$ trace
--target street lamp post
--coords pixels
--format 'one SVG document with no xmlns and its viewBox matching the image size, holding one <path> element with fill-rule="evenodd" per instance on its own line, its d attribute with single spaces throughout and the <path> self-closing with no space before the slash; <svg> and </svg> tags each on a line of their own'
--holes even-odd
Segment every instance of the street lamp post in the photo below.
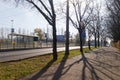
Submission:
<svg viewBox="0 0 120 80">
<path fill-rule="evenodd" d="M 11 44 L 12 42 L 12 37 L 14 32 L 13 25 L 14 20 L 11 20 L 12 25 L 11 26 Z"/>
</svg>

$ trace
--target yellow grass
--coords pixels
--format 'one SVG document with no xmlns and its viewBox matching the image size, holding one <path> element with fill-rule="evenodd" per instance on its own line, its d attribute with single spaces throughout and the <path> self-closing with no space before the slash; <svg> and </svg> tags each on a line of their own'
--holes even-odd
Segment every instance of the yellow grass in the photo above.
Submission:
<svg viewBox="0 0 120 80">
<path fill-rule="evenodd" d="M 120 41 L 113 43 L 113 46 L 119 49 L 120 49 Z"/>
</svg>

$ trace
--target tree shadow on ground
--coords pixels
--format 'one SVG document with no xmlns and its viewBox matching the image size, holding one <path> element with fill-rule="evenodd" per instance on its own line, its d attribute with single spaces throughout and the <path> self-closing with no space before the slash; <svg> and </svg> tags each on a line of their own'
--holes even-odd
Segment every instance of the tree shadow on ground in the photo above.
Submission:
<svg viewBox="0 0 120 80">
<path fill-rule="evenodd" d="M 52 79 L 53 80 L 59 80 L 59 78 L 60 78 L 62 74 L 62 70 L 64 69 L 64 66 L 66 62 L 69 55 L 65 55 L 62 60 L 58 68 L 55 73 L 55 74 Z"/>
<path fill-rule="evenodd" d="M 67 60 L 69 55 L 65 55 L 62 60 L 59 66 L 54 74 L 53 78 L 51 79 L 54 80 L 59 80 L 60 79 L 62 75 L 66 74 L 74 64 L 78 63 L 83 59 L 80 59 L 76 61 L 71 64 L 65 66 Z M 64 71 L 63 73 L 63 69 L 65 69 L 66 68 L 68 69 L 64 70 Z"/>
<path fill-rule="evenodd" d="M 97 61 L 93 59 L 89 59 L 91 63 L 95 64 L 97 66 L 101 67 L 102 69 L 105 69 L 107 71 L 113 74 L 112 74 L 117 76 L 120 77 L 120 74 L 116 74 L 116 73 L 110 70 L 108 68 L 119 68 L 120 66 L 116 66 L 116 65 L 110 65 L 111 64 L 105 63 L 105 62 L 100 62 L 100 61 Z M 102 66 L 102 64 L 105 65 L 105 66 Z M 101 63 L 98 65 L 97 63 Z M 105 66 L 107 66 L 106 68 Z M 98 62 L 96 63 L 96 62 Z M 97 70 L 97 69 L 96 70 Z M 100 71 L 101 72 L 101 71 Z M 107 76 L 107 75 L 106 75 Z M 110 77 L 109 78 L 110 78 Z"/>
<path fill-rule="evenodd" d="M 105 67 L 101 65 L 96 64 L 95 60 L 93 60 L 91 61 L 91 60 L 89 61 L 89 59 L 86 58 L 86 60 L 84 60 L 84 66 L 83 66 L 83 71 L 82 71 L 82 80 L 87 80 L 85 79 L 86 76 L 85 76 L 85 68 L 88 68 L 91 71 L 92 80 L 104 80 L 104 79 L 102 79 L 102 77 L 100 78 L 100 76 L 96 73 L 96 71 L 107 77 L 108 79 L 110 79 L 110 80 L 116 80 L 113 77 L 111 77 L 111 75 L 109 75 L 108 73 L 106 73 L 106 71 L 110 73 L 113 75 L 117 76 L 117 77 L 120 77 L 120 75 L 108 69 L 108 67 Z M 107 65 L 110 66 L 112 68 L 114 67 L 114 68 L 117 68 L 120 67 L 120 66 L 113 66 L 113 65 L 110 65 L 106 63 L 96 61 L 101 64 Z M 95 64 L 95 66 L 92 65 Z M 100 70 L 99 68 L 101 68 Z M 96 67 L 96 66 L 98 66 Z M 98 67 L 100 67 L 98 68 Z M 101 70 L 101 69 L 103 69 Z M 92 64 L 91 64 L 92 63 Z M 104 71 L 103 71 L 104 70 Z"/>
<path fill-rule="evenodd" d="M 82 56 L 83 64 L 81 78 L 81 80 L 86 80 L 86 68 L 90 71 L 92 80 L 99 80 L 100 79 L 96 72 L 94 67 L 93 67 L 91 63 L 89 63 L 88 59 L 84 56 Z"/>
<path fill-rule="evenodd" d="M 107 63 L 109 62 L 100 61 L 98 58 L 100 58 L 102 53 L 102 57 L 106 58 L 106 57 L 103 56 L 111 56 L 111 55 L 115 57 L 117 55 L 119 57 L 118 55 L 120 55 L 115 53 L 116 52 L 107 51 L 103 49 L 100 50 L 102 51 L 96 51 L 93 53 L 97 55 L 95 56 L 98 57 L 93 59 L 89 58 L 88 58 L 84 56 L 82 56 L 83 60 L 82 58 L 83 62 L 83 64 L 82 71 L 81 80 L 89 80 L 85 78 L 88 76 L 85 76 L 89 73 L 86 73 L 87 68 L 89 70 L 91 74 L 90 73 L 91 77 L 90 75 L 91 80 L 107 80 L 103 78 L 106 77 L 107 79 L 112 80 L 117 80 L 113 78 L 116 78 L 111 76 L 112 75 L 113 75 L 117 77 L 118 78 L 120 78 L 120 74 L 117 73 L 111 70 L 111 67 L 113 69 L 114 67 L 114 69 L 118 68 L 119 70 L 120 65 L 115 65 Z M 101 77 L 100 74 L 104 76 L 104 77 Z M 116 54 L 113 54 L 114 53 Z"/>
<path fill-rule="evenodd" d="M 113 75 L 116 75 L 118 78 L 120 75 L 116 73 L 111 71 L 110 69 L 109 71 L 110 67 L 114 68 L 112 67 L 116 68 L 120 67 L 120 66 L 112 65 L 105 62 L 95 60 L 97 59 L 95 58 L 96 59 L 87 58 L 86 56 L 82 56 L 82 58 L 75 61 L 76 62 L 72 62 L 69 64 L 65 65 L 68 57 L 68 55 L 65 55 L 62 60 L 59 66 L 54 74 L 53 78 L 51 79 L 54 80 L 59 80 L 60 79 L 62 75 L 66 74 L 71 68 L 73 65 L 78 64 L 81 62 L 83 62 L 83 66 L 81 65 L 82 66 L 81 79 L 79 80 L 88 80 L 88 74 L 87 76 L 88 72 L 87 73 L 88 69 L 90 73 L 89 79 L 92 80 L 106 80 L 98 74 L 98 72 L 106 77 L 108 78 L 106 79 L 115 80 L 112 76 L 111 78 L 111 75 L 107 74 L 106 71 L 110 73 Z M 108 66 L 109 67 L 105 67 L 101 65 L 97 65 L 100 64 L 104 64 Z M 102 56 L 97 54 L 99 54 L 99 50 L 98 52 L 93 53 L 96 54 L 99 56 Z M 104 69 L 105 71 L 102 71 L 100 68 Z M 102 51 L 105 52 L 105 50 L 101 50 L 102 53 Z M 107 53 L 109 53 L 108 51 Z M 64 72 L 63 70 L 64 68 Z"/>
<path fill-rule="evenodd" d="M 43 68 L 36 74 L 29 79 L 30 80 L 37 80 L 40 76 L 41 78 L 42 74 L 44 74 L 55 61 L 56 60 L 51 60 L 51 61 L 47 63 L 47 65 Z"/>
<path fill-rule="evenodd" d="M 108 80 L 117 80 L 115 79 L 111 76 L 112 75 L 114 75 L 119 78 L 120 78 L 120 74 L 116 73 L 109 69 L 114 68 L 119 68 L 120 70 L 120 65 L 113 65 L 103 61 L 98 60 L 100 59 L 95 58 L 91 59 L 93 58 L 89 58 L 85 56 L 82 56 L 82 58 L 78 59 L 73 62 L 72 62 L 69 64 L 65 65 L 67 61 L 69 55 L 65 55 L 59 65 L 53 76 L 51 80 L 58 80 L 60 79 L 62 75 L 66 74 L 71 68 L 73 66 L 76 64 L 79 64 L 81 62 L 83 63 L 83 67 L 81 64 L 82 68 L 82 72 L 80 72 L 81 74 L 81 79 L 79 80 L 88 80 L 88 71 L 90 72 L 89 79 L 90 80 L 107 80 L 103 78 L 106 77 L 107 77 Z M 49 67 L 53 64 L 54 61 L 52 59 L 46 66 L 35 75 L 30 79 L 28 80 L 37 80 L 40 76 L 41 78 L 41 75 L 47 71 Z M 96 58 L 98 55 L 98 58 L 100 58 L 102 53 L 103 55 L 103 56 L 107 54 L 108 52 L 108 54 L 112 52 L 111 51 L 107 51 L 103 49 L 99 50 L 101 51 L 96 51 L 94 52 L 93 50 L 92 54 L 96 54 Z M 112 54 L 112 56 L 117 55 L 119 57 L 118 55 L 120 54 Z M 101 77 L 100 74 L 104 76 L 105 77 Z M 112 74 L 110 75 L 108 73 L 110 73 Z M 103 64 L 106 66 L 101 65 Z M 64 69 L 64 73 L 63 71 Z M 107 72 L 106 74 L 106 70 Z"/>
</svg>

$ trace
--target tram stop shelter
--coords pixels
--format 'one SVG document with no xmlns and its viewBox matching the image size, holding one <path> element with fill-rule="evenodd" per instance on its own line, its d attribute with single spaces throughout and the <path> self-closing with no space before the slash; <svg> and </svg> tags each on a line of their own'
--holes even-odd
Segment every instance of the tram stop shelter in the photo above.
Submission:
<svg viewBox="0 0 120 80">
<path fill-rule="evenodd" d="M 14 48 L 35 48 L 39 46 L 38 43 L 38 36 L 29 35 L 21 34 L 12 33 L 8 35 L 8 40 L 9 38 Z"/>
</svg>

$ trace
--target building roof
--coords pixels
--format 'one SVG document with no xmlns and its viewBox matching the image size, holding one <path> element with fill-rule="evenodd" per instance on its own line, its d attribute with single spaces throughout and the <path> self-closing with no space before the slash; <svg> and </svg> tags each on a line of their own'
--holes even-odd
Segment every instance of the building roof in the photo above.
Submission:
<svg viewBox="0 0 120 80">
<path fill-rule="evenodd" d="M 31 37 L 39 37 L 37 36 L 31 35 L 19 34 L 15 33 L 12 33 L 8 35 L 16 36 L 20 36 Z"/>
</svg>

